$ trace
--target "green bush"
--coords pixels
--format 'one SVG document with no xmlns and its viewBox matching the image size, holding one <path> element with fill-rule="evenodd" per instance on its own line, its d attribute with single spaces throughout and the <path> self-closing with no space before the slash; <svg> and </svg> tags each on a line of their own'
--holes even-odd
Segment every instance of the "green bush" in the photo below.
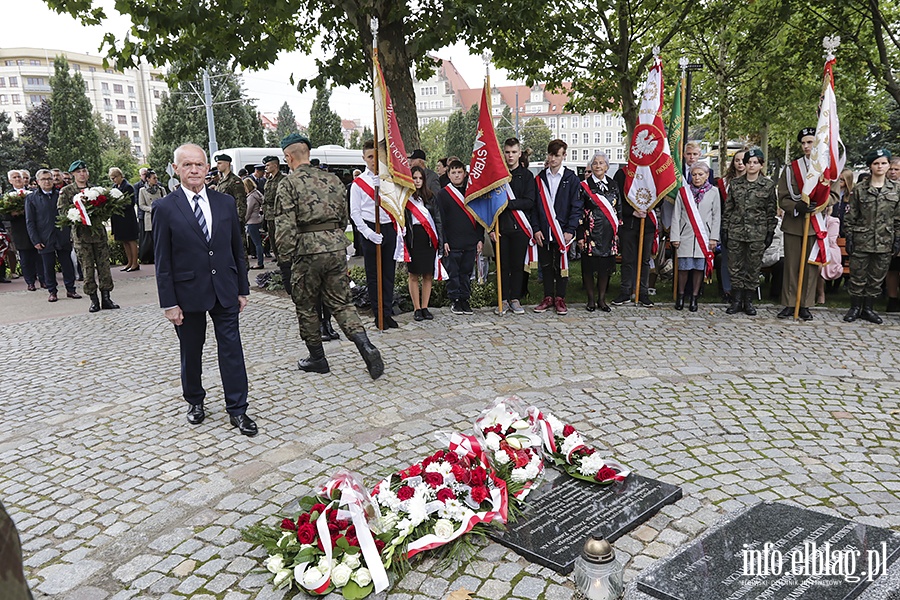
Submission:
<svg viewBox="0 0 900 600">
<path fill-rule="evenodd" d="M 111 265 L 123 265 L 127 264 L 127 258 L 125 254 L 124 247 L 122 243 L 116 241 L 111 234 L 108 237 L 108 241 Z"/>
</svg>

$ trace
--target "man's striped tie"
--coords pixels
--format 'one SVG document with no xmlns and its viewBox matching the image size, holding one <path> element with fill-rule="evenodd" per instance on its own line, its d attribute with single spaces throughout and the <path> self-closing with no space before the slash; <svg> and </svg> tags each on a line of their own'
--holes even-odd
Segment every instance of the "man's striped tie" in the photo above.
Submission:
<svg viewBox="0 0 900 600">
<path fill-rule="evenodd" d="M 198 193 L 193 199 L 194 205 L 194 215 L 197 220 L 200 227 L 207 241 L 209 241 L 210 237 L 206 221 L 203 213 L 199 205 L 202 198 Z"/>
</svg>

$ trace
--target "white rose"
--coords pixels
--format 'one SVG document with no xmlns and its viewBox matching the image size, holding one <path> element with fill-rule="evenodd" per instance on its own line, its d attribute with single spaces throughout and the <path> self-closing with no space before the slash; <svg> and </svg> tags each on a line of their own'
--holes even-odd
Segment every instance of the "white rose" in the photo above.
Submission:
<svg viewBox="0 0 900 600">
<path fill-rule="evenodd" d="M 314 566 L 310 566 L 307 568 L 308 563 L 304 563 L 294 567 L 294 577 L 297 582 L 305 587 L 311 586 L 316 583 L 322 578 L 322 573 Z"/>
<path fill-rule="evenodd" d="M 276 573 L 280 571 L 284 568 L 284 558 L 282 554 L 277 554 L 268 558 L 265 563 L 267 569 L 272 573 Z"/>
<path fill-rule="evenodd" d="M 345 586 L 348 582 L 352 574 L 352 569 L 343 563 L 336 566 L 331 573 L 331 580 L 334 585 L 339 588 Z"/>
<path fill-rule="evenodd" d="M 282 569 L 276 573 L 273 582 L 273 587 L 278 588 L 290 580 L 292 573 L 291 569 Z"/>
<path fill-rule="evenodd" d="M 506 451 L 497 452 L 494 456 L 494 460 L 500 465 L 504 465 L 509 463 L 511 459 Z"/>
<path fill-rule="evenodd" d="M 501 441 L 501 437 L 494 432 L 489 432 L 485 437 L 485 442 L 488 448 L 495 452 L 499 449 L 499 445 Z"/>
<path fill-rule="evenodd" d="M 359 554 L 347 554 L 344 556 L 343 563 L 351 569 L 356 569 L 360 567 L 361 563 L 359 558 Z"/>
<path fill-rule="evenodd" d="M 83 196 L 90 200 L 94 200 L 98 198 L 100 194 L 97 190 L 97 188 L 90 189 L 82 191 Z"/>
<path fill-rule="evenodd" d="M 441 539 L 448 539 L 452 536 L 456 529 L 451 521 L 444 519 L 438 519 L 434 525 L 434 534 Z"/>
<path fill-rule="evenodd" d="M 68 220 L 76 223 L 81 222 L 81 217 L 78 209 L 73 207 L 69 209 L 66 216 Z"/>
<path fill-rule="evenodd" d="M 109 192 L 109 195 L 114 199 L 118 199 L 123 197 L 123 193 L 117 188 L 111 188 Z"/>
<path fill-rule="evenodd" d="M 319 561 L 317 565 L 317 569 L 323 574 L 328 573 L 331 569 L 331 562 L 326 556 L 322 556 Z"/>
<path fill-rule="evenodd" d="M 367 568 L 363 567 L 355 572 L 351 578 L 351 579 L 361 587 L 365 587 L 369 585 L 372 581 L 371 573 Z"/>
</svg>

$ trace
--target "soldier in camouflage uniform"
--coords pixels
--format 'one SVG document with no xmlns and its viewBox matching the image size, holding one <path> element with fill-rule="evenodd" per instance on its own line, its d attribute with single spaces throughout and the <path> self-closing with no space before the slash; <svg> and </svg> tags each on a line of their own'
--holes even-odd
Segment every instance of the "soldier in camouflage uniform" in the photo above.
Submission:
<svg viewBox="0 0 900 600">
<path fill-rule="evenodd" d="M 33 600 L 23 572 L 23 561 L 19 536 L 14 524 L 2 503 L 0 503 L 0 600 Z"/>
<path fill-rule="evenodd" d="M 850 197 L 849 208 L 844 221 L 846 229 L 846 248 L 850 256 L 850 270 L 848 290 L 851 297 L 851 307 L 843 319 L 847 322 L 852 322 L 859 318 L 880 325 L 883 320 L 873 311 L 874 303 L 881 293 L 881 287 L 889 267 L 892 256 L 900 255 L 900 185 L 886 177 L 890 164 L 891 153 L 886 148 L 872 152 L 865 158 L 872 174 L 869 179 L 856 185 Z"/>
<path fill-rule="evenodd" d="M 291 270 L 292 266 L 289 261 L 282 261 L 279 257 L 275 241 L 277 236 L 274 216 L 275 212 L 275 199 L 279 183 L 285 178 L 279 167 L 279 159 L 275 156 L 268 156 L 263 159 L 267 180 L 264 193 L 264 214 L 272 252 L 282 276 L 282 283 L 286 292 L 290 295 L 292 290 L 291 285 Z"/>
<path fill-rule="evenodd" d="M 753 293 L 758 286 L 762 258 L 765 250 L 772 243 L 777 222 L 777 208 L 776 185 L 772 180 L 761 174 L 764 158 L 760 148 L 752 148 L 746 152 L 743 160 L 747 168 L 745 174 L 731 182 L 723 213 L 723 228 L 728 257 L 728 267 L 732 282 L 732 303 L 726 310 L 727 315 L 743 311 L 748 315 L 757 315 L 757 310 L 752 304 Z"/>
<path fill-rule="evenodd" d="M 345 232 L 348 218 L 343 185 L 335 175 L 311 166 L 309 156 L 311 145 L 307 137 L 292 133 L 281 141 L 281 145 L 291 173 L 279 182 L 275 200 L 276 242 L 281 259 L 291 261 L 293 283 L 291 295 L 295 304 L 301 336 L 310 352 L 309 357 L 299 361 L 298 367 L 305 372 L 326 373 L 330 371 L 321 340 L 316 303 L 320 297 L 324 305 L 330 309 L 347 337 L 354 341 L 373 379 L 380 377 L 384 368 L 380 353 L 371 343 L 350 299 L 345 250 L 348 244 Z"/>
<path fill-rule="evenodd" d="M 94 223 L 90 228 L 78 225 L 72 227 L 73 244 L 84 275 L 84 291 L 91 299 L 90 313 L 97 312 L 101 309 L 119 309 L 118 305 L 111 300 L 110 294 L 114 287 L 110 266 L 110 257 L 107 231 L 104 223 Z M 70 165 L 69 170 L 73 177 L 73 182 L 62 188 L 59 194 L 58 203 L 59 212 L 64 215 L 74 206 L 73 200 L 78 193 L 88 187 L 89 172 L 84 161 L 76 160 Z M 98 286 L 100 291 L 101 299 L 97 296 Z M 95 271 L 99 285 L 95 279 Z"/>
<path fill-rule="evenodd" d="M 235 200 L 241 227 L 245 229 L 246 223 L 247 201 L 246 192 L 242 180 L 231 169 L 232 159 L 229 155 L 221 154 L 216 157 L 219 176 L 216 186 L 216 190 L 222 193 L 232 196 Z"/>
</svg>

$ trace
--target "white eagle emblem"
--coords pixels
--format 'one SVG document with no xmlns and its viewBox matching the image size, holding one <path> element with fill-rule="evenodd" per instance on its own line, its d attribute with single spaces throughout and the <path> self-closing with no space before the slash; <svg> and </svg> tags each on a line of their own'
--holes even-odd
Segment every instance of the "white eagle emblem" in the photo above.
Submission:
<svg viewBox="0 0 900 600">
<path fill-rule="evenodd" d="M 652 154 L 655 150 L 659 143 L 654 137 L 650 131 L 644 129 L 639 132 L 635 139 L 632 149 L 632 154 L 639 159 Z"/>
</svg>

